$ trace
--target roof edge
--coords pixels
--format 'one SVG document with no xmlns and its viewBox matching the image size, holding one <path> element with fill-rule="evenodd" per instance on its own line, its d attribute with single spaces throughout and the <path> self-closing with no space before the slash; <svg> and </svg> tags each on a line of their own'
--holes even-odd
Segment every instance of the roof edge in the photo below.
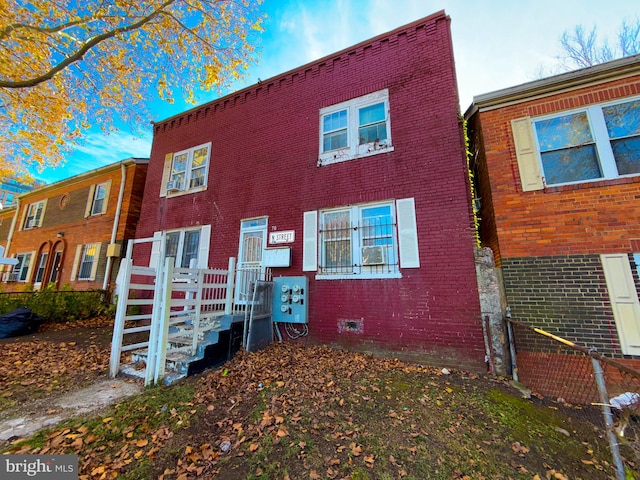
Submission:
<svg viewBox="0 0 640 480">
<path fill-rule="evenodd" d="M 58 181 L 24 193 L 17 196 L 17 198 L 23 198 L 36 193 L 59 187 L 65 184 L 72 184 L 91 176 L 98 175 L 117 168 L 121 165 L 148 164 L 149 162 L 149 158 L 135 157 L 130 157 L 125 159 L 70 177 Z"/>
<path fill-rule="evenodd" d="M 467 110 L 465 117 L 472 115 L 478 109 L 494 108 L 507 103 L 515 103 L 529 99 L 533 96 L 543 96 L 556 93 L 560 90 L 572 89 L 596 82 L 609 81 L 615 77 L 622 77 L 640 73 L 640 54 L 638 54 L 585 68 L 568 72 L 479 95 L 473 97 L 473 102 Z"/>
<path fill-rule="evenodd" d="M 251 91 L 257 88 L 274 83 L 281 79 L 298 72 L 305 71 L 315 65 L 318 65 L 333 58 L 339 57 L 355 49 L 363 48 L 365 46 L 377 42 L 400 32 L 414 28 L 422 24 L 444 20 L 449 20 L 449 16 L 442 9 L 434 13 L 394 29 L 332 53 L 320 58 L 269 78 L 232 92 L 179 113 L 161 120 L 151 122 L 154 126 L 166 123 L 172 120 L 177 119 L 206 107 L 231 98 Z"/>
</svg>

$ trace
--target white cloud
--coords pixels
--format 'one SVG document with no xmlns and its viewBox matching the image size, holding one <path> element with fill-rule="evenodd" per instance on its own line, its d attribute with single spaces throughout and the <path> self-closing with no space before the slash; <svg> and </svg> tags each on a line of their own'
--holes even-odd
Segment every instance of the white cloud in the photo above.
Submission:
<svg viewBox="0 0 640 480">
<path fill-rule="evenodd" d="M 73 160 L 55 168 L 47 168 L 41 173 L 35 173 L 36 178 L 43 179 L 51 183 L 96 169 L 131 157 L 148 158 L 150 154 L 152 139 L 151 132 L 137 137 L 127 132 L 118 131 L 109 134 L 97 133 L 91 133 L 74 149 Z"/>
</svg>

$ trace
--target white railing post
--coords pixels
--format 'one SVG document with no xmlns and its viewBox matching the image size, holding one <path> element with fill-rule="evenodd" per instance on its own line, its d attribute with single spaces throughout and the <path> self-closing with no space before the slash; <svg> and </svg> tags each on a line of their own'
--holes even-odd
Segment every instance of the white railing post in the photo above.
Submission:
<svg viewBox="0 0 640 480">
<path fill-rule="evenodd" d="M 228 263 L 226 292 L 225 313 L 227 315 L 233 314 L 233 301 L 234 297 L 235 277 L 235 263 L 236 259 L 234 257 L 230 257 Z"/>
<path fill-rule="evenodd" d="M 129 288 L 131 276 L 131 270 L 132 262 L 129 257 L 121 260 L 120 268 L 122 272 L 123 283 L 120 287 L 120 294 L 117 299 L 116 312 L 114 323 L 114 328 L 112 338 L 110 365 L 110 377 L 115 378 L 119 369 L 125 319 L 129 294 Z"/>
<path fill-rule="evenodd" d="M 192 356 L 195 355 L 197 348 L 199 331 L 200 327 L 200 321 L 202 305 L 203 288 L 204 280 L 204 269 L 198 269 L 197 278 L 197 289 L 195 293 L 196 297 L 196 302 L 194 315 L 193 320 L 192 331 L 193 335 L 191 353 Z"/>
<path fill-rule="evenodd" d="M 166 354 L 168 342 L 168 334 L 171 309 L 172 286 L 173 278 L 174 258 L 168 257 L 165 259 L 162 294 L 162 298 L 159 319 L 159 324 L 154 371 L 154 383 L 156 384 L 163 379 L 165 373 L 166 363 Z"/>
<path fill-rule="evenodd" d="M 163 292 L 164 281 L 166 270 L 162 262 L 165 256 L 166 232 L 161 233 L 159 249 L 156 263 L 151 267 L 155 269 L 155 274 L 154 296 L 152 306 L 151 326 L 150 328 L 148 345 L 147 350 L 147 362 L 145 370 L 145 386 L 150 385 L 155 376 L 155 361 L 157 353 L 158 343 L 158 338 L 160 330 L 160 316 L 162 312 Z M 152 241 L 156 241 L 155 236 Z"/>
</svg>

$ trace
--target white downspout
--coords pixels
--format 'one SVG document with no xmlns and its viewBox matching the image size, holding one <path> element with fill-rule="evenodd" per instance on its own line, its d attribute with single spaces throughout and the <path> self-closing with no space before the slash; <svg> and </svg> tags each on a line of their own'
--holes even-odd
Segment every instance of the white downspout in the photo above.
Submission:
<svg viewBox="0 0 640 480">
<path fill-rule="evenodd" d="M 13 235 L 18 219 L 20 212 L 20 198 L 16 196 L 16 210 L 8 233 L 7 244 L 5 250 L 5 257 L 9 257 L 9 251 Z M 2 266 L 3 272 L 6 266 Z M 14 267 L 9 266 L 10 269 Z"/>
<path fill-rule="evenodd" d="M 110 244 L 114 244 L 116 240 L 119 221 L 123 200 L 126 181 L 126 166 L 121 162 L 121 181 L 117 204 L 111 236 Z M 103 290 L 107 290 L 110 282 L 112 262 L 112 257 L 108 256 L 105 270 L 105 274 L 103 284 Z"/>
</svg>

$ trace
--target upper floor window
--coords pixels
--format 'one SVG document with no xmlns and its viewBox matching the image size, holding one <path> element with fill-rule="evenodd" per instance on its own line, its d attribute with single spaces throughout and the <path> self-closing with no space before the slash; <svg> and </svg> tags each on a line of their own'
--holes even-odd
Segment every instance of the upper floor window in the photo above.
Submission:
<svg viewBox="0 0 640 480">
<path fill-rule="evenodd" d="M 408 198 L 395 201 L 349 206 L 318 211 L 306 212 L 304 220 L 303 271 L 317 271 L 317 278 L 337 279 L 354 278 L 399 278 L 401 268 L 420 268 L 414 198 Z"/>
<path fill-rule="evenodd" d="M 539 153 L 544 181 L 549 186 L 567 184 L 599 179 L 611 179 L 619 176 L 640 174 L 640 98 L 630 101 L 601 105 L 593 105 L 580 110 L 532 120 Z"/>
<path fill-rule="evenodd" d="M 392 151 L 389 109 L 388 89 L 380 91 L 325 108 L 320 110 L 320 155 L 318 165 L 324 165 L 385 152 Z"/>
<path fill-rule="evenodd" d="M 43 216 L 46 202 L 45 200 L 30 204 L 27 207 L 26 213 L 23 225 L 23 229 L 28 229 L 41 226 L 42 224 Z"/>
<path fill-rule="evenodd" d="M 91 205 L 90 208 L 90 215 L 96 215 L 103 214 L 106 212 L 110 182 L 95 185 L 91 190 L 93 191 L 93 195 L 90 195 L 89 201 Z"/>
<path fill-rule="evenodd" d="M 163 187 L 160 189 L 168 194 L 175 194 L 183 192 L 197 191 L 206 189 L 208 168 L 210 155 L 211 143 L 207 143 L 193 148 L 172 154 L 169 154 L 165 160 L 165 170 L 167 174 L 163 176 Z"/>
</svg>

